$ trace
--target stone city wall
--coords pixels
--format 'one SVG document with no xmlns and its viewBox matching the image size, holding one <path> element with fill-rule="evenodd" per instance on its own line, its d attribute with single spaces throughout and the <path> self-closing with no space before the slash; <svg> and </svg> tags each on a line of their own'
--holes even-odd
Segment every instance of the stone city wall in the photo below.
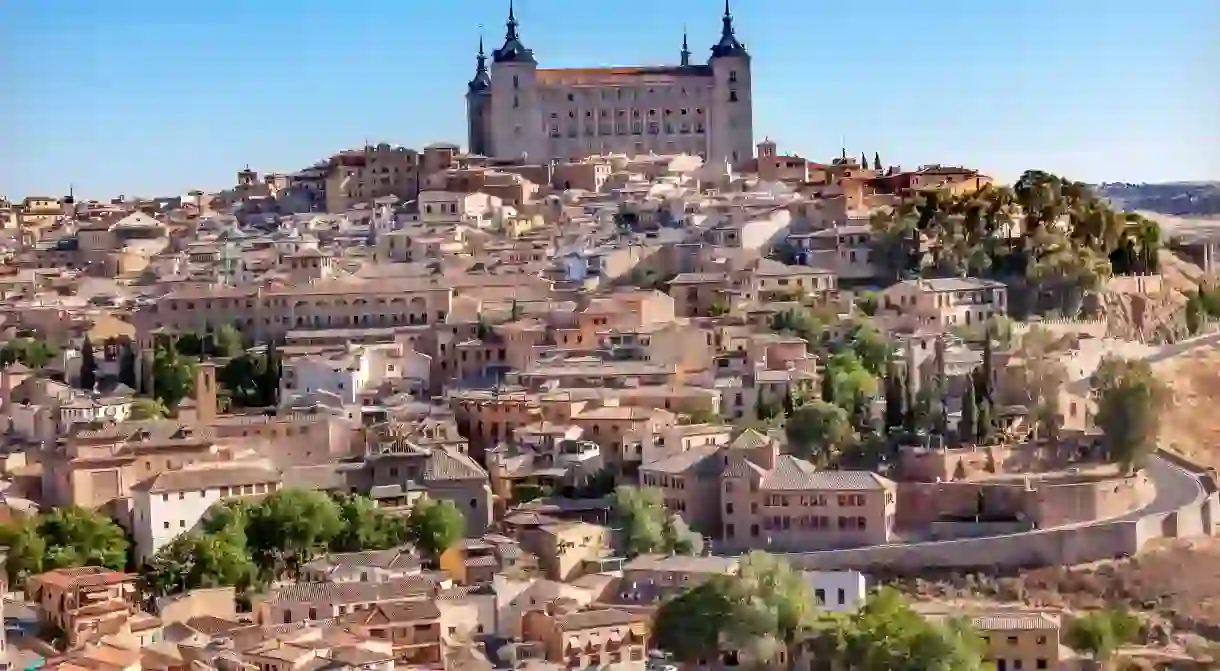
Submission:
<svg viewBox="0 0 1220 671">
<path fill-rule="evenodd" d="M 866 570 L 879 567 L 900 572 L 934 568 L 979 569 L 1011 569 L 1068 565 L 1134 555 L 1149 541 L 1164 538 L 1180 538 L 1213 534 L 1220 507 L 1220 494 L 1212 477 L 1214 472 L 1175 455 L 1161 453 L 1168 462 L 1199 476 L 1203 491 L 1187 503 L 1171 511 L 1042 530 L 1007 535 L 932 542 L 888 545 L 785 555 L 796 568 L 807 570 Z"/>
</svg>

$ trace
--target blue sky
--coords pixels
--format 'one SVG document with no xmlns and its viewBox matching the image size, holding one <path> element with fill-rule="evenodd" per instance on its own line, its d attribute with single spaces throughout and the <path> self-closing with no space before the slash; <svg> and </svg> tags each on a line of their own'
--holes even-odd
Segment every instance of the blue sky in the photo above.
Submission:
<svg viewBox="0 0 1220 671">
<path fill-rule="evenodd" d="M 83 196 L 161 195 L 228 186 L 246 163 L 260 171 L 297 169 L 367 139 L 418 147 L 432 140 L 465 141 L 463 91 L 472 71 L 480 26 L 491 47 L 502 41 L 507 0 L 207 0 L 10 0 L 0 3 L 0 195 L 64 194 L 71 182 Z M 842 140 L 851 154 L 880 152 L 884 161 L 908 166 L 932 162 L 972 165 L 1006 180 L 1033 166 L 1090 181 L 1220 179 L 1220 6 L 1218 0 L 1027 0 L 1000 3 L 994 0 L 734 0 L 738 32 L 754 55 L 755 133 L 778 140 L 781 149 L 817 159 L 837 155 Z M 516 0 L 522 36 L 544 67 L 675 63 L 685 24 L 697 58 L 705 57 L 719 30 L 720 0 L 618 0 L 606 4 L 562 0 Z"/>
</svg>

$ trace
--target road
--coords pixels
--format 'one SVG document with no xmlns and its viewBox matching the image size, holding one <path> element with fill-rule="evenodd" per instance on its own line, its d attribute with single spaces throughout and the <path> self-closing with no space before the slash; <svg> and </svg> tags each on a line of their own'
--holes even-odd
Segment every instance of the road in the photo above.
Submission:
<svg viewBox="0 0 1220 671">
<path fill-rule="evenodd" d="M 1153 501 L 1141 508 L 1115 519 L 1119 521 L 1134 521 L 1149 515 L 1168 513 L 1196 500 L 1205 492 L 1196 476 L 1159 456 L 1153 455 L 1149 460 L 1146 467 L 1150 479 L 1156 484 L 1156 495 Z"/>
</svg>

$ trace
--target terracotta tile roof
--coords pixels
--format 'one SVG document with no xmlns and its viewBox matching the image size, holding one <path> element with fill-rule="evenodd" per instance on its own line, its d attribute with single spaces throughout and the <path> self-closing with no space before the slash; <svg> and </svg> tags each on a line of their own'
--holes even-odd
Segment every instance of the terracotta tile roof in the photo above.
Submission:
<svg viewBox="0 0 1220 671">
<path fill-rule="evenodd" d="M 765 474 L 760 485 L 760 489 L 792 491 L 807 490 L 851 491 L 878 490 L 884 489 L 889 481 L 874 473 L 867 471 L 819 471 L 809 462 L 790 455 L 781 455 L 776 463 L 776 467 Z"/>
<path fill-rule="evenodd" d="M 177 492 L 271 483 L 280 483 L 281 474 L 270 466 L 258 465 L 215 463 L 202 463 L 175 470 L 165 471 L 134 485 L 132 489 L 145 490 L 151 493 Z"/>
<path fill-rule="evenodd" d="M 646 615 L 615 609 L 604 609 L 580 612 L 567 615 L 558 618 L 558 622 L 565 631 L 580 630 L 628 624 L 646 619 Z"/>
<path fill-rule="evenodd" d="M 434 601 L 426 600 L 418 601 L 374 604 L 370 609 L 356 610 L 338 618 L 338 623 L 342 625 L 374 625 L 404 622 L 436 619 L 440 617 L 440 612 Z"/>
<path fill-rule="evenodd" d="M 422 577 L 412 576 L 388 581 L 370 582 L 321 583 L 301 583 L 289 585 L 273 590 L 268 599 L 268 603 L 364 603 L 426 597 L 435 587 L 435 582 Z"/>
</svg>

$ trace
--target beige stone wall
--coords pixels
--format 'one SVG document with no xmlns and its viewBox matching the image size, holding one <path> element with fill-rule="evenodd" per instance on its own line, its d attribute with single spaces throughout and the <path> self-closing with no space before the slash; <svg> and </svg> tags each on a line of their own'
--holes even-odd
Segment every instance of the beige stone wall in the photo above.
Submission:
<svg viewBox="0 0 1220 671">
<path fill-rule="evenodd" d="M 1180 538 L 1215 534 L 1217 516 L 1220 512 L 1220 494 L 1208 470 L 1178 456 L 1160 452 L 1163 458 L 1200 476 L 1206 493 L 1176 510 L 1130 519 L 1103 521 L 1089 525 L 1056 528 L 1002 536 L 819 552 L 790 554 L 786 556 L 796 568 L 810 570 L 868 569 L 883 566 L 891 570 L 912 572 L 928 568 L 1020 568 L 1067 565 L 1133 555 L 1139 552 L 1147 542 L 1161 538 Z"/>
</svg>

